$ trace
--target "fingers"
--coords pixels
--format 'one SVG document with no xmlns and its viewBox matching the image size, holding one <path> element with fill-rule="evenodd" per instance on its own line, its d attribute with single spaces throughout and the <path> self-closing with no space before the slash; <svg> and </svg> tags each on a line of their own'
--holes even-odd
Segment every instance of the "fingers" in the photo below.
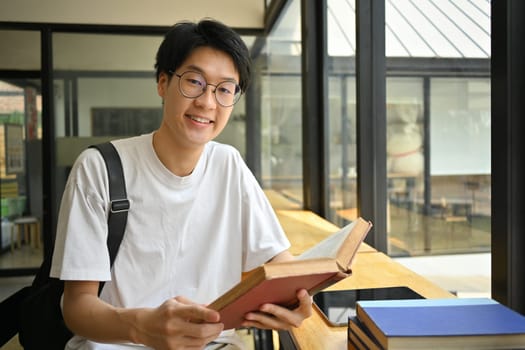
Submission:
<svg viewBox="0 0 525 350">
<path fill-rule="evenodd" d="M 173 299 L 174 303 L 169 309 L 169 313 L 168 317 L 169 323 L 168 327 L 172 329 L 174 333 L 182 332 L 185 336 L 190 338 L 205 339 L 211 338 L 210 341 L 216 338 L 223 329 L 224 325 L 219 322 L 220 316 L 217 311 L 209 309 L 202 305 L 193 302 L 183 297 L 177 297 Z"/>
<path fill-rule="evenodd" d="M 313 300 L 312 298 L 307 291 L 303 289 L 298 292 L 297 296 L 299 301 L 299 305 L 297 309 L 302 316 L 303 314 L 304 318 L 303 319 L 309 318 L 312 314 L 312 306 Z"/>
<path fill-rule="evenodd" d="M 186 319 L 191 322 L 196 323 L 215 323 L 219 322 L 220 318 L 220 314 L 216 311 L 208 308 L 200 304 L 195 303 L 187 298 L 180 296 L 174 298 L 174 300 L 180 304 L 180 309 L 177 313 L 180 311 L 180 316 Z"/>
<path fill-rule="evenodd" d="M 283 330 L 287 330 L 291 329 L 291 326 L 285 323 L 278 320 L 271 315 L 258 312 L 252 312 L 245 315 L 245 321 L 241 325 L 242 327 L 249 328 L 253 327 L 261 329 Z"/>
<path fill-rule="evenodd" d="M 156 349 L 189 348 L 202 349 L 203 346 L 217 338 L 224 328 L 223 324 L 219 322 L 220 315 L 215 311 L 182 297 L 178 297 L 168 300 L 152 312 L 148 318 L 144 320 L 142 330 L 146 333 L 147 345 Z"/>
<path fill-rule="evenodd" d="M 182 321 L 180 320 L 172 321 L 172 325 L 176 324 L 176 326 L 170 329 L 165 338 L 169 343 L 173 344 L 188 346 L 201 347 L 217 338 L 223 330 L 223 323 L 194 323 L 190 321 Z"/>
<path fill-rule="evenodd" d="M 312 298 L 305 289 L 298 291 L 297 296 L 299 304 L 296 308 L 292 310 L 273 304 L 263 304 L 258 312 L 254 312 L 248 313 L 245 317 L 246 320 L 243 324 L 244 327 L 255 327 L 263 329 L 289 330 L 300 326 L 305 319 L 311 316 L 312 312 Z"/>
</svg>

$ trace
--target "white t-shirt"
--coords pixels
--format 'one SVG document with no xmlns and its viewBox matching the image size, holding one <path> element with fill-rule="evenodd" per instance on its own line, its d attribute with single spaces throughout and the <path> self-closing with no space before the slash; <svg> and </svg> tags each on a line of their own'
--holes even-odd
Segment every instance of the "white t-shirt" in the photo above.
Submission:
<svg viewBox="0 0 525 350">
<path fill-rule="evenodd" d="M 240 280 L 242 272 L 255 268 L 289 247 L 289 243 L 267 198 L 238 152 L 233 147 L 212 141 L 207 144 L 192 174 L 183 178 L 172 174 L 157 158 L 152 145 L 152 134 L 113 141 L 121 157 L 130 207 L 125 234 L 111 271 L 106 241 L 109 195 L 105 164 L 99 152 L 93 149 L 85 150 L 74 164 L 64 191 L 58 221 L 56 242 L 50 276 L 66 280 L 85 280 L 106 281 L 100 297 L 114 306 L 127 308 L 142 307 L 157 307 L 169 298 L 182 295 L 198 303 L 208 304 Z M 107 344 L 98 344 L 76 337 L 67 345 L 75 349 L 106 349 L 123 348 Z"/>
</svg>

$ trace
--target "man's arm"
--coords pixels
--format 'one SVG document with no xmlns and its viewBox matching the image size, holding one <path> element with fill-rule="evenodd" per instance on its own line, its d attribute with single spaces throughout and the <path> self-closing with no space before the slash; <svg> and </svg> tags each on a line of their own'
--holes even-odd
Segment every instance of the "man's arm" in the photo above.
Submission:
<svg viewBox="0 0 525 350">
<path fill-rule="evenodd" d="M 218 323 L 220 315 L 215 311 L 194 303 L 182 297 L 178 297 L 168 300 L 157 308 L 135 308 L 131 309 L 117 308 L 104 302 L 98 298 L 98 282 L 90 281 L 65 281 L 63 307 L 64 320 L 73 333 L 97 342 L 106 343 L 117 343 L 128 342 L 146 345 L 156 349 L 168 349 L 180 346 L 203 346 L 216 338 L 223 329 L 223 323 Z"/>
</svg>

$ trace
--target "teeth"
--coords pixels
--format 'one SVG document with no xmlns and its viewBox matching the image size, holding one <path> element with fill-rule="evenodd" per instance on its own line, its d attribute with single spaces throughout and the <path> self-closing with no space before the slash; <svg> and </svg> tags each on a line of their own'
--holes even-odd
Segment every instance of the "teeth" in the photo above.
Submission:
<svg viewBox="0 0 525 350">
<path fill-rule="evenodd" d="M 190 120 L 191 119 L 198 122 L 203 123 L 210 123 L 210 121 L 208 119 L 196 117 L 197 116 L 190 116 Z"/>
</svg>

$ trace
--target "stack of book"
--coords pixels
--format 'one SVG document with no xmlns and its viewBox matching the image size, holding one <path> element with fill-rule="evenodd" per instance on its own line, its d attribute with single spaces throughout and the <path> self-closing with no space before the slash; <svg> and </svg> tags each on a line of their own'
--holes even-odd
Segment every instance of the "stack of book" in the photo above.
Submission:
<svg viewBox="0 0 525 350">
<path fill-rule="evenodd" d="M 361 301 L 356 302 L 356 316 L 349 317 L 348 332 L 348 349 L 369 349 L 374 350 L 391 349 L 525 349 L 525 316 L 520 314 L 490 298 L 452 298 L 448 299 L 379 300 Z"/>
</svg>

